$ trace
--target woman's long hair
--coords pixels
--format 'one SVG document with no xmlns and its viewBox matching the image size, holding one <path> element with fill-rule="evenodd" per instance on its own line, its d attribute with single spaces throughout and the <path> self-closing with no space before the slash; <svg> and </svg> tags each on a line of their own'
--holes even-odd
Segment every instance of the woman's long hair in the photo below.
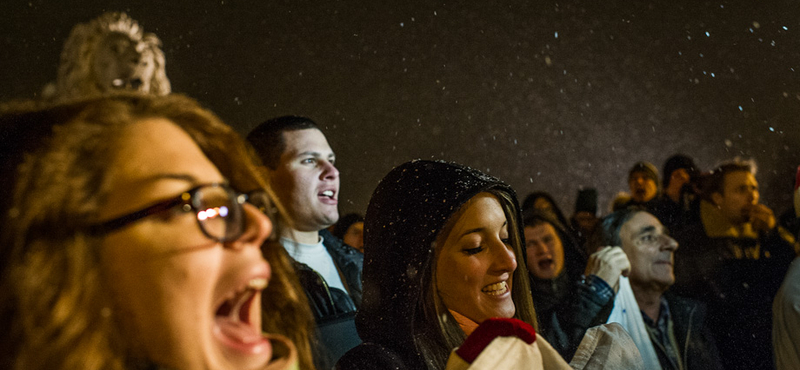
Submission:
<svg viewBox="0 0 800 370">
<path fill-rule="evenodd" d="M 458 218 L 462 215 L 466 206 L 462 205 L 460 209 L 453 214 L 439 233 L 436 240 L 435 257 L 430 265 L 430 269 L 426 273 L 430 275 L 422 278 L 423 286 L 418 302 L 419 306 L 418 311 L 424 313 L 415 321 L 414 336 L 415 344 L 422 354 L 426 362 L 428 369 L 437 370 L 444 369 L 448 358 L 452 350 L 462 344 L 467 337 L 455 319 L 444 304 L 436 286 L 436 261 L 443 245 Z M 499 201 L 508 222 L 507 226 L 511 245 L 517 260 L 517 269 L 513 272 L 512 297 L 516 311 L 514 317 L 532 325 L 537 328 L 536 316 L 530 293 L 530 285 L 525 261 L 524 244 L 524 237 L 519 231 L 518 209 L 514 206 L 515 202 L 507 192 L 492 189 L 487 191 Z"/>
<path fill-rule="evenodd" d="M 173 122 L 186 132 L 237 190 L 269 189 L 253 161 L 247 146 L 237 133 L 191 99 L 182 96 L 150 97 L 139 95 L 121 95 L 83 101 L 37 111 L 12 113 L 2 116 L 1 141 L 22 140 L 30 145 L 22 145 L 12 164 L 5 160 L 2 167 L 9 194 L 3 202 L 2 229 L 0 233 L 0 322 L 1 340 L 0 367 L 22 369 L 117 369 L 134 368 L 147 363 L 147 359 L 137 358 L 136 346 L 123 331 L 107 283 L 114 276 L 104 276 L 100 263 L 101 237 L 86 232 L 86 227 L 97 220 L 98 211 L 111 191 L 107 186 L 116 145 L 125 127 L 145 118 L 164 118 Z M 262 249 L 273 270 L 272 280 L 264 293 L 263 329 L 267 332 L 286 335 L 298 346 L 301 368 L 312 368 L 308 339 L 312 322 L 310 313 L 288 260 L 274 244 L 267 243 Z M 22 138 L 9 137 L 9 133 L 23 133 Z"/>
</svg>

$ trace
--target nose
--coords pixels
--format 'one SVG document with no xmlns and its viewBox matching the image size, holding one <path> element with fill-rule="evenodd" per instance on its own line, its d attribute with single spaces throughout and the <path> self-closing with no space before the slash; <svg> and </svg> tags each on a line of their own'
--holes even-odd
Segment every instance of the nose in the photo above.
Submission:
<svg viewBox="0 0 800 370">
<path fill-rule="evenodd" d="M 537 255 L 543 255 L 552 252 L 550 246 L 546 243 L 539 241 L 537 241 L 533 243 Z"/>
<path fill-rule="evenodd" d="M 339 171 L 332 162 L 328 161 L 324 161 L 323 170 L 320 176 L 322 180 L 334 180 L 339 178 Z"/>
<path fill-rule="evenodd" d="M 492 262 L 491 267 L 498 275 L 515 271 L 517 267 L 517 261 L 513 249 L 505 245 L 502 241 L 499 240 L 491 246 L 493 251 L 492 256 Z"/>
<path fill-rule="evenodd" d="M 750 202 L 753 204 L 757 204 L 759 200 L 760 196 L 760 194 L 758 190 L 754 190 L 750 192 Z"/>
<path fill-rule="evenodd" d="M 678 247 L 679 246 L 677 241 L 669 236 L 665 234 L 660 235 L 663 238 L 661 250 L 675 251 Z"/>
<path fill-rule="evenodd" d="M 256 207 L 248 203 L 244 203 L 243 206 L 245 228 L 241 236 L 235 240 L 224 243 L 226 248 L 235 249 L 242 249 L 251 246 L 258 248 L 263 244 L 272 232 L 273 225 L 269 218 Z"/>
</svg>

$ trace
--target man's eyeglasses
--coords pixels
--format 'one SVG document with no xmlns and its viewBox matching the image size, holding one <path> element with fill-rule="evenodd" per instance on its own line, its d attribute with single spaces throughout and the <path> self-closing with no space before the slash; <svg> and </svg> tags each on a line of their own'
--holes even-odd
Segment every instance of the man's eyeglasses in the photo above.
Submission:
<svg viewBox="0 0 800 370">
<path fill-rule="evenodd" d="M 227 184 L 213 183 L 198 186 L 182 193 L 174 198 L 162 201 L 135 212 L 112 219 L 90 227 L 90 233 L 103 234 L 117 230 L 146 217 L 168 211 L 179 207 L 182 212 L 195 212 L 200 229 L 206 236 L 215 241 L 223 243 L 238 239 L 244 231 L 246 224 L 246 218 L 243 206 L 248 201 L 260 209 L 264 209 L 268 206 L 266 202 L 267 198 L 264 192 L 256 192 L 248 194 L 238 193 Z"/>
<path fill-rule="evenodd" d="M 638 236 L 634 240 L 634 244 L 640 246 L 652 246 L 662 242 L 663 239 L 669 239 L 668 233 L 656 233 L 655 231 L 651 231 Z"/>
</svg>

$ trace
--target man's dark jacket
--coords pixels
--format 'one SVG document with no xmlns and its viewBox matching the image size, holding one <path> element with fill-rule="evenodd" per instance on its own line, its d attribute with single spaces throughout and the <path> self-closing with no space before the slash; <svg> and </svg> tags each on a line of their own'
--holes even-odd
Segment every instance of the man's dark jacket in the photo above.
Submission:
<svg viewBox="0 0 800 370">
<path fill-rule="evenodd" d="M 333 260 L 348 291 L 344 292 L 339 289 L 329 287 L 320 274 L 304 264 L 295 261 L 294 265 L 297 269 L 300 282 L 306 294 L 314 316 L 317 321 L 344 313 L 356 311 L 361 304 L 362 292 L 361 276 L 363 263 L 363 254 L 356 250 L 344 244 L 340 239 L 336 238 L 326 230 L 321 230 L 320 235 L 323 239 L 323 244 Z"/>
<path fill-rule="evenodd" d="M 729 229 L 715 209 L 707 202 L 701 205 L 701 222 L 687 226 L 674 235 L 679 244 L 675 254 L 675 269 L 676 283 L 670 290 L 679 295 L 697 300 L 705 304 L 709 312 L 707 324 L 719 347 L 721 357 L 726 369 L 772 369 L 773 356 L 771 335 L 772 301 L 795 254 L 794 239 L 779 226 L 767 233 L 762 233 L 755 236 L 733 236 L 723 232 Z"/>
<path fill-rule="evenodd" d="M 682 362 L 685 370 L 714 370 L 723 368 L 715 340 L 705 324 L 706 320 L 706 307 L 701 303 L 690 299 L 679 297 L 668 292 L 665 296 L 668 304 L 673 322 L 673 328 Z M 659 351 L 658 346 L 654 346 L 655 351 Z"/>
</svg>

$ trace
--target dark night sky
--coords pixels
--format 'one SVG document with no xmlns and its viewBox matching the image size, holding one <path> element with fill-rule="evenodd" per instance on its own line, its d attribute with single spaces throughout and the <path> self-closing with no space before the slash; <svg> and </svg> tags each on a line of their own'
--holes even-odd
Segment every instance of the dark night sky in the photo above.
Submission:
<svg viewBox="0 0 800 370">
<path fill-rule="evenodd" d="M 578 187 L 598 187 L 604 211 L 613 194 L 626 188 L 627 169 L 638 160 L 649 160 L 660 168 L 667 157 L 679 151 L 695 157 L 703 170 L 734 156 L 757 159 L 763 199 L 779 213 L 788 207 L 794 171 L 800 160 L 797 120 L 800 115 L 800 1 L 731 2 L 675 1 L 527 1 L 411 2 L 386 6 L 374 1 L 82 1 L 9 1 L 0 6 L 0 32 L 3 51 L 0 72 L 0 100 L 35 97 L 46 83 L 55 79 L 59 53 L 72 25 L 90 20 L 106 10 L 127 11 L 145 30 L 161 37 L 173 90 L 195 97 L 244 134 L 264 119 L 285 114 L 306 115 L 321 123 L 337 155 L 342 178 L 340 211 L 364 211 L 373 188 L 392 167 L 415 157 L 453 160 L 484 170 L 510 183 L 522 197 L 533 190 L 550 191 L 569 214 Z"/>
</svg>

